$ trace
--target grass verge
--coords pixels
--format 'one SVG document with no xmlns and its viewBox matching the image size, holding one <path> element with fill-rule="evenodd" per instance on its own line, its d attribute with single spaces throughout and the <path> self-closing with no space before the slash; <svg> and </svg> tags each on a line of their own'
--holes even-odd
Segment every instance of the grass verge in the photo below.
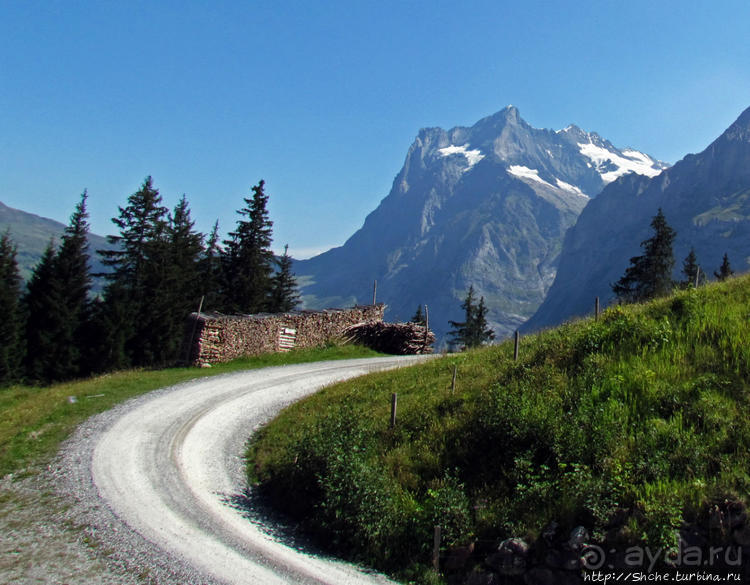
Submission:
<svg viewBox="0 0 750 585">
<path fill-rule="evenodd" d="M 190 367 L 155 370 L 135 370 L 112 373 L 89 379 L 58 384 L 45 387 L 15 386 L 0 390 L 0 477 L 10 473 L 18 474 L 48 460 L 57 450 L 60 444 L 76 426 L 90 416 L 104 411 L 125 400 L 153 390 L 197 378 L 256 368 L 328 360 L 378 356 L 383 355 L 359 346 L 344 345 L 271 354 L 237 360 L 205 369 Z"/>
</svg>

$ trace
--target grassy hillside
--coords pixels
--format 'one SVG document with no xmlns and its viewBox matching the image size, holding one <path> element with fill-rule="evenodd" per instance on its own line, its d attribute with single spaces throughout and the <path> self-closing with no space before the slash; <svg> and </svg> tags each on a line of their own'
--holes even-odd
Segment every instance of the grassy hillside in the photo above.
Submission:
<svg viewBox="0 0 750 585">
<path fill-rule="evenodd" d="M 135 370 L 112 373 L 89 379 L 40 387 L 18 386 L 0 389 L 0 477 L 10 473 L 17 473 L 46 462 L 57 450 L 60 444 L 78 424 L 90 416 L 108 409 L 123 401 L 155 389 L 169 386 L 195 378 L 263 367 L 336 359 L 367 357 L 382 355 L 360 346 L 333 346 L 333 347 L 277 353 L 237 360 L 208 369 L 189 367 L 158 370 Z"/>
<path fill-rule="evenodd" d="M 482 566 L 491 546 L 512 536 L 532 543 L 531 555 L 543 556 L 545 539 L 566 539 L 576 526 L 584 526 L 590 535 L 586 541 L 609 546 L 640 544 L 675 551 L 678 528 L 715 543 L 731 542 L 731 528 L 724 520 L 731 511 L 744 513 L 750 487 L 750 279 L 745 277 L 692 290 L 642 306 L 614 307 L 595 320 L 575 322 L 522 340 L 519 361 L 513 361 L 512 343 L 444 357 L 409 369 L 373 375 L 330 387 L 286 410 L 254 438 L 248 449 L 248 473 L 276 505 L 336 552 L 406 578 L 435 579 L 428 570 L 434 524 L 442 527 L 444 553 L 475 542 L 475 554 L 462 571 Z M 390 396 L 398 392 L 398 422 L 390 429 Z M 454 364 L 459 371 L 456 392 L 450 392 Z"/>
</svg>

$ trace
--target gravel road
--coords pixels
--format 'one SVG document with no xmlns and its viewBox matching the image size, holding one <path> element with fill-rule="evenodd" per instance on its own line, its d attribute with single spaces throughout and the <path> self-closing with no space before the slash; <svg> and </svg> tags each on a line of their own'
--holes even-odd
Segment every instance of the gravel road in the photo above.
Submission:
<svg viewBox="0 0 750 585">
<path fill-rule="evenodd" d="M 153 392 L 88 420 L 65 445 L 51 472 L 58 487 L 73 504 L 67 512 L 74 522 L 85 527 L 87 541 L 94 542 L 108 559 L 144 581 L 161 585 L 276 584 L 389 584 L 387 578 L 332 559 L 314 555 L 294 545 L 255 509 L 244 478 L 243 450 L 248 435 L 289 404 L 333 382 L 372 372 L 406 366 L 425 358 L 411 356 L 324 362 L 285 366 L 202 379 Z"/>
</svg>

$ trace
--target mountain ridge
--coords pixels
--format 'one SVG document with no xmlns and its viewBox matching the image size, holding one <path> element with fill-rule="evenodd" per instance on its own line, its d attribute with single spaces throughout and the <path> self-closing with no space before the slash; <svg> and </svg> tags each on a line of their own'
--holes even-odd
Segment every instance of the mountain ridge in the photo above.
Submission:
<svg viewBox="0 0 750 585">
<path fill-rule="evenodd" d="M 724 253 L 728 254 L 736 271 L 742 272 L 750 268 L 750 255 L 743 243 L 750 234 L 750 107 L 725 131 L 698 154 L 689 154 L 656 177 L 625 176 L 608 186 L 582 213 L 574 227 L 570 229 L 563 244 L 559 270 L 546 298 L 535 314 L 521 329 L 529 331 L 551 326 L 571 317 L 585 314 L 592 310 L 595 296 L 599 296 L 603 305 L 613 300 L 610 285 L 624 273 L 630 257 L 641 254 L 640 242 L 649 237 L 649 221 L 661 207 L 669 225 L 676 229 L 674 277 L 678 277 L 684 259 L 691 247 L 695 248 L 698 259 L 709 276 L 720 263 Z"/>
<path fill-rule="evenodd" d="M 573 126 L 561 131 L 534 128 L 524 120 L 516 107 L 510 106 L 478 121 L 471 127 L 457 126 L 447 130 L 437 127 L 420 129 L 408 150 L 402 168 L 395 177 L 390 192 L 366 218 L 363 225 L 342 246 L 295 264 L 305 308 L 313 308 L 371 302 L 373 281 L 378 280 L 379 299 L 389 305 L 388 319 L 409 320 L 418 305 L 428 304 L 436 334 L 445 336 L 449 320 L 462 321 L 460 305 L 470 285 L 486 298 L 490 324 L 500 337 L 509 334 L 536 311 L 553 280 L 563 236 L 591 197 L 595 197 L 611 178 L 607 173 L 628 172 L 631 168 L 656 174 L 667 165 L 635 150 L 621 151 L 602 138 Z"/>
<path fill-rule="evenodd" d="M 58 243 L 66 225 L 55 220 L 8 206 L 0 201 L 0 233 L 9 231 L 11 239 L 17 248 L 16 258 L 21 276 L 25 280 L 29 279 L 33 270 L 50 241 Z M 99 260 L 95 250 L 112 248 L 105 238 L 96 234 L 89 233 L 89 251 L 92 273 L 102 273 L 108 270 Z"/>
</svg>

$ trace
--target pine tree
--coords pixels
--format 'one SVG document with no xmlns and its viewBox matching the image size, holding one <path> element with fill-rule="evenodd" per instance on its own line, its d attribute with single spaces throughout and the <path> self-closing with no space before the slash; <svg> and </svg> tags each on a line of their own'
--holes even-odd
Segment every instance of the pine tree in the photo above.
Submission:
<svg viewBox="0 0 750 585">
<path fill-rule="evenodd" d="M 47 383 L 55 379 L 54 370 L 54 356 L 58 342 L 56 334 L 63 329 L 62 313 L 58 309 L 62 301 L 60 285 L 56 278 L 54 241 L 50 241 L 40 260 L 34 269 L 27 286 L 27 291 L 23 298 L 24 309 L 27 316 L 25 332 L 26 346 L 24 363 L 26 376 L 31 382 Z"/>
<path fill-rule="evenodd" d="M 107 236 L 107 240 L 115 249 L 97 251 L 102 257 L 102 262 L 113 269 L 112 273 L 105 275 L 110 281 L 121 281 L 136 293 L 142 288 L 145 277 L 146 268 L 154 254 L 154 249 L 162 239 L 166 230 L 166 221 L 167 209 L 161 205 L 162 199 L 157 189 L 153 187 L 152 176 L 147 176 L 139 191 L 130 196 L 126 208 L 118 207 L 119 216 L 111 219 L 121 234 Z"/>
<path fill-rule="evenodd" d="M 690 286 L 697 286 L 705 282 L 706 278 L 705 273 L 697 262 L 697 258 L 694 250 L 692 247 L 689 253 L 683 262 L 682 274 L 686 277 L 680 284 L 684 289 Z"/>
<path fill-rule="evenodd" d="M 654 235 L 640 244 L 645 254 L 630 259 L 631 266 L 627 268 L 623 277 L 616 283 L 612 285 L 612 289 L 620 302 L 639 302 L 669 294 L 674 284 L 671 277 L 674 261 L 672 246 L 676 233 L 667 223 L 663 213 L 660 207 L 656 216 L 652 219 L 651 226 L 654 231 Z"/>
<path fill-rule="evenodd" d="M 9 230 L 0 235 L 0 311 L 4 317 L 0 321 L 0 387 L 7 386 L 21 379 L 22 344 L 21 340 L 22 316 L 20 303 L 21 293 L 21 280 L 16 259 L 16 248 L 11 240 Z"/>
<path fill-rule="evenodd" d="M 230 232 L 231 239 L 225 241 L 224 272 L 224 282 L 225 312 L 254 313 L 268 310 L 271 286 L 273 254 L 270 247 L 272 240 L 272 223 L 268 217 L 267 207 L 268 197 L 264 191 L 265 182 L 261 180 L 258 185 L 252 188 L 253 194 L 251 199 L 245 198 L 246 206 L 237 212 L 241 217 L 234 232 Z"/>
<path fill-rule="evenodd" d="M 86 329 L 90 314 L 89 294 L 91 287 L 91 278 L 89 269 L 88 240 L 89 227 L 87 220 L 88 216 L 86 208 L 87 193 L 85 190 L 62 236 L 62 241 L 54 263 L 55 277 L 58 289 L 57 309 L 60 313 L 61 329 L 53 333 L 58 342 L 50 364 L 51 380 L 65 380 L 79 375 L 86 369 L 82 363 L 82 349 L 86 342 Z"/>
<path fill-rule="evenodd" d="M 34 272 L 24 299 L 27 315 L 26 338 L 27 342 L 26 361 L 26 375 L 33 381 L 46 383 L 71 379 L 89 370 L 83 363 L 84 347 L 87 341 L 87 326 L 90 315 L 89 294 L 91 283 L 88 262 L 88 229 L 86 205 L 87 195 L 85 190 L 62 236 L 59 250 L 55 251 L 54 244 L 50 243 Z"/>
<path fill-rule="evenodd" d="M 457 346 L 463 350 L 479 346 L 494 339 L 494 333 L 488 326 L 486 318 L 487 312 L 483 297 L 481 297 L 479 303 L 475 303 L 473 284 L 471 285 L 464 301 L 461 306 L 464 310 L 465 316 L 465 320 L 461 322 L 449 321 L 453 329 L 449 334 L 452 338 L 449 343 L 454 346 Z"/>
<path fill-rule="evenodd" d="M 463 350 L 469 347 L 472 324 L 475 318 L 474 293 L 473 285 L 470 285 L 467 295 L 461 307 L 464 311 L 464 322 L 448 321 L 453 329 L 448 333 L 451 338 L 449 342 L 451 346 L 456 346 Z"/>
<path fill-rule="evenodd" d="M 723 260 L 718 272 L 714 271 L 714 275 L 719 281 L 723 281 L 732 276 L 735 273 L 731 267 L 727 252 L 723 255 Z"/>
<path fill-rule="evenodd" d="M 149 175 L 138 191 L 130 196 L 126 208 L 119 207 L 119 216 L 111 220 L 119 229 L 120 235 L 108 237 L 109 243 L 115 245 L 116 249 L 99 251 L 104 264 L 112 268 L 112 272 L 105 275 L 108 280 L 98 318 L 103 360 L 99 366 L 105 369 L 120 368 L 132 365 L 153 365 L 162 363 L 170 349 L 163 346 L 162 333 L 156 329 L 161 326 L 163 307 L 159 297 L 167 292 L 168 276 L 167 209 L 161 205 L 162 200 Z"/>
<path fill-rule="evenodd" d="M 410 321 L 417 324 L 425 326 L 426 322 L 425 316 L 422 310 L 422 305 L 420 304 L 417 309 L 414 315 Z"/>
<path fill-rule="evenodd" d="M 154 313 L 159 320 L 157 340 L 163 349 L 158 359 L 162 362 L 169 362 L 177 358 L 184 334 L 185 319 L 190 312 L 196 310 L 201 294 L 199 261 L 203 252 L 203 235 L 195 230 L 188 203 L 184 194 L 169 217 L 166 233 L 166 269 L 163 282 L 155 283 L 161 292 L 151 301 L 160 308 Z"/>
<path fill-rule="evenodd" d="M 277 261 L 278 269 L 272 280 L 270 311 L 276 313 L 283 313 L 291 311 L 299 304 L 299 297 L 296 280 L 292 271 L 292 260 L 288 253 L 288 245 L 285 245 L 283 254 Z"/>
<path fill-rule="evenodd" d="M 495 336 L 494 332 L 488 327 L 487 318 L 487 309 L 484 301 L 484 297 L 482 296 L 476 310 L 475 317 L 471 333 L 472 334 L 470 347 L 474 347 L 482 345 L 487 342 L 494 340 Z"/>
<path fill-rule="evenodd" d="M 219 225 L 217 220 L 212 229 L 200 258 L 198 267 L 199 273 L 199 278 L 200 292 L 204 299 L 203 307 L 212 310 L 216 310 L 224 306 L 223 297 L 221 293 L 221 284 L 223 279 L 222 270 L 222 259 L 223 251 L 219 244 Z"/>
</svg>

